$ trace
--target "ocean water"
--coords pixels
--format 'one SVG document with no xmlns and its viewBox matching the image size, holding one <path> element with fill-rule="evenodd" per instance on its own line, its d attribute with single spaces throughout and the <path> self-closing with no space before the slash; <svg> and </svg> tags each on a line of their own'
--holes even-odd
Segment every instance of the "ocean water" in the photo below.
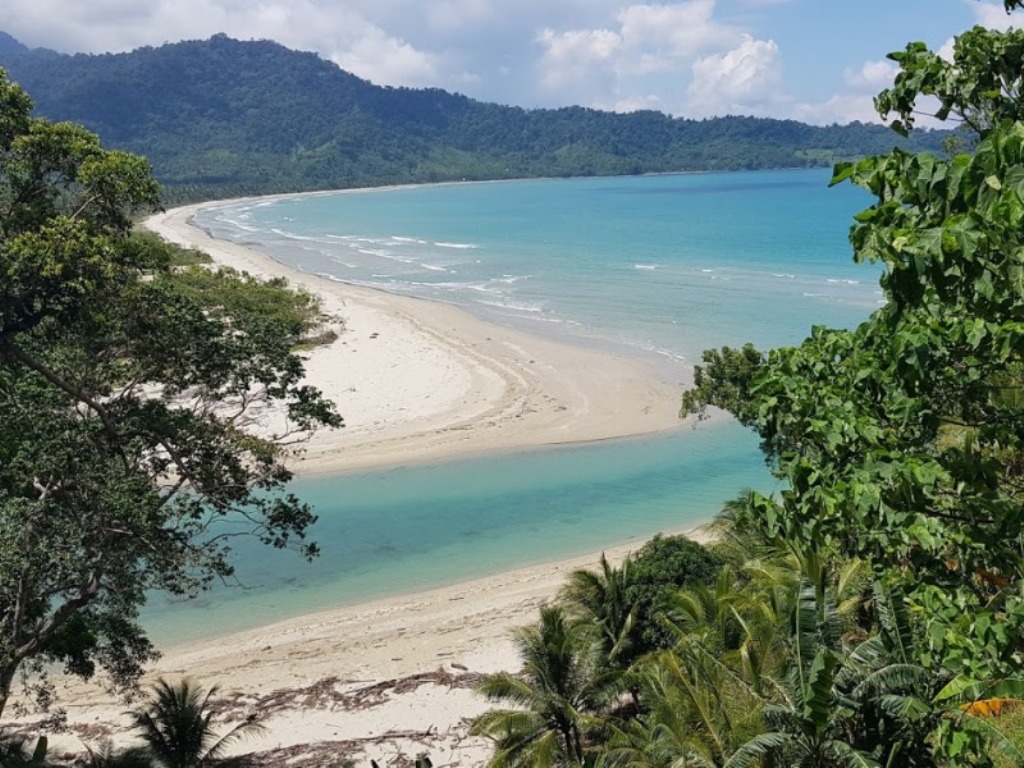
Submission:
<svg viewBox="0 0 1024 768">
<path fill-rule="evenodd" d="M 218 237 L 245 243 L 299 269 L 343 281 L 456 304 L 482 317 L 535 332 L 668 360 L 694 362 L 704 348 L 752 341 L 760 345 L 797 343 L 815 322 L 855 324 L 881 301 L 875 269 L 852 265 L 847 237 L 852 214 L 867 204 L 866 194 L 848 185 L 827 189 L 829 171 L 813 170 L 528 181 L 412 187 L 242 203 L 201 213 L 196 222 Z"/>
<path fill-rule="evenodd" d="M 643 359 L 680 381 L 705 348 L 751 341 L 763 346 L 798 343 L 815 323 L 852 327 L 880 303 L 877 267 L 852 265 L 846 235 L 854 213 L 869 203 L 855 188 L 827 188 L 828 171 L 803 170 L 429 186 L 282 198 L 212 207 L 196 216 L 196 223 L 218 237 L 245 244 L 299 269 L 342 281 L 453 303 L 485 319 Z M 243 544 L 237 551 L 238 582 L 185 602 L 153 599 L 143 618 L 156 641 L 168 643 L 205 637 L 308 612 L 458 581 L 575 554 L 704 522 L 745 487 L 773 488 L 753 436 L 733 423 L 687 427 L 658 437 L 529 451 L 297 481 L 292 489 L 315 506 L 321 517 L 314 534 L 324 554 L 310 565 L 293 556 Z"/>
</svg>

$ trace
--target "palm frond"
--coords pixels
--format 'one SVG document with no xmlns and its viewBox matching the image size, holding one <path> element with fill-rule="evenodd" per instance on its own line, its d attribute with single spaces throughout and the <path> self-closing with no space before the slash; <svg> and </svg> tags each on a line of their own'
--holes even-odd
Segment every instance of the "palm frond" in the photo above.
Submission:
<svg viewBox="0 0 1024 768">
<path fill-rule="evenodd" d="M 760 762 L 762 758 L 777 750 L 781 750 L 792 741 L 792 736 L 786 733 L 778 732 L 771 732 L 758 735 L 748 741 L 735 751 L 724 764 L 722 768 L 750 768 Z"/>
</svg>

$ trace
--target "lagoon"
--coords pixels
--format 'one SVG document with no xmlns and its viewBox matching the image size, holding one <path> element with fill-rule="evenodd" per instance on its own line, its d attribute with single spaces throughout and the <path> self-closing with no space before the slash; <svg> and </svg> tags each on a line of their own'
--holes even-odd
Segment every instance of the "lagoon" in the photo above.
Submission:
<svg viewBox="0 0 1024 768">
<path fill-rule="evenodd" d="M 791 171 L 464 184 L 298 196 L 212 206 L 196 216 L 196 223 L 219 237 L 244 244 L 291 266 L 338 280 L 455 304 L 484 319 L 654 363 L 668 380 L 682 383 L 703 348 L 752 341 L 762 346 L 798 343 L 816 323 L 853 326 L 879 305 L 878 269 L 851 264 L 846 236 L 852 214 L 867 205 L 867 196 L 852 188 L 827 189 L 827 170 Z M 292 555 L 244 545 L 237 552 L 239 583 L 180 604 L 157 598 L 143 617 L 157 643 L 204 638 L 301 614 L 449 583 L 576 554 L 702 523 L 745 487 L 773 488 L 753 436 L 733 423 L 690 426 L 656 437 L 488 456 L 297 481 L 292 490 L 315 505 L 321 519 L 314 532 L 324 554 L 310 565 Z"/>
</svg>

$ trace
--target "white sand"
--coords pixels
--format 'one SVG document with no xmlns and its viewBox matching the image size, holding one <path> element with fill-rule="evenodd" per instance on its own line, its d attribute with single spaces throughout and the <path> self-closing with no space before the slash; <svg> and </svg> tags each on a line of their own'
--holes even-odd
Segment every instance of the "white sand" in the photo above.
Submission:
<svg viewBox="0 0 1024 768">
<path fill-rule="evenodd" d="M 207 684 L 218 683 L 229 710 L 238 718 L 254 712 L 268 729 L 263 735 L 239 744 L 234 753 L 269 750 L 326 743 L 334 756 L 358 757 L 360 766 L 374 758 L 383 766 L 397 756 L 412 757 L 427 750 L 435 766 L 481 766 L 489 754 L 489 742 L 467 736 L 468 721 L 489 707 L 470 687 L 475 675 L 520 667 L 510 630 L 534 622 L 539 606 L 555 597 L 567 573 L 578 568 L 597 568 L 599 553 L 513 571 L 444 588 L 314 614 L 207 641 L 170 648 L 151 672 L 173 681 L 189 675 Z M 93 686 L 71 682 L 59 695 L 74 725 L 108 728 L 119 742 L 125 741 L 125 707 L 101 696 Z M 609 561 L 618 562 L 643 543 L 639 541 L 606 550 Z M 314 752 L 306 765 L 337 765 Z M 434 672 L 433 679 L 417 680 L 409 677 Z M 60 743 L 73 750 L 79 745 L 67 738 Z M 700 531 L 690 533 L 696 539 L 705 538 Z"/>
<path fill-rule="evenodd" d="M 295 469 L 305 473 L 405 463 L 468 453 L 650 433 L 677 427 L 678 388 L 662 381 L 637 362 L 565 346 L 479 321 L 452 307 L 341 284 L 297 272 L 239 246 L 211 239 L 187 223 L 196 206 L 151 217 L 146 226 L 172 241 L 208 251 L 218 263 L 261 276 L 279 276 L 322 297 L 326 310 L 344 319 L 345 331 L 335 343 L 312 350 L 307 359 L 307 378 L 335 402 L 348 424 L 343 430 L 316 433 Z M 189 674 L 205 684 L 218 683 L 234 714 L 256 713 L 267 727 L 265 735 L 240 745 L 234 752 L 261 751 L 325 742 L 321 752 L 306 746 L 307 758 L 288 765 L 338 765 L 345 756 L 385 764 L 428 750 L 435 765 L 480 766 L 489 752 L 486 742 L 466 737 L 467 721 L 487 707 L 468 687 L 475 674 L 519 667 L 509 630 L 534 621 L 538 606 L 555 595 L 568 570 L 597 566 L 597 553 L 422 593 L 315 614 L 212 640 L 168 649 L 150 673 L 176 680 Z M 60 695 L 72 721 L 93 745 L 106 730 L 122 743 L 126 737 L 124 706 L 85 684 L 67 682 Z M 635 541 L 608 552 L 615 561 L 643 542 Z M 443 670 L 430 681 L 408 677 Z M 381 682 L 405 677 L 396 689 Z M 265 428 L 281 427 L 270 414 Z"/>
<path fill-rule="evenodd" d="M 532 446 L 596 440 L 662 431 L 678 427 L 679 388 L 663 381 L 640 362 L 556 343 L 484 322 L 450 306 L 339 283 L 293 270 L 241 246 L 213 239 L 187 222 L 200 206 L 190 206 L 149 218 L 146 226 L 171 241 L 206 251 L 219 263 L 260 276 L 280 276 L 322 298 L 326 311 L 343 319 L 345 330 L 336 342 L 310 351 L 306 365 L 308 382 L 316 385 L 334 402 L 347 423 L 343 429 L 316 433 L 296 469 L 301 472 L 336 471 Z M 269 418 L 269 426 L 283 426 Z"/>
</svg>

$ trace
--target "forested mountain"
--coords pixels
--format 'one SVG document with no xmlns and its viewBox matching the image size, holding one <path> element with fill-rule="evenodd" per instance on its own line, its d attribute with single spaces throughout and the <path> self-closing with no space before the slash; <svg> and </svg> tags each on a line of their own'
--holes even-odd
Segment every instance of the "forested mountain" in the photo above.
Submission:
<svg viewBox="0 0 1024 768">
<path fill-rule="evenodd" d="M 7 33 L 0 31 L 0 55 L 15 54 L 23 54 L 31 52 L 28 48 Z"/>
<path fill-rule="evenodd" d="M 437 89 L 384 88 L 364 81 L 311 53 L 295 52 L 271 41 L 237 41 L 226 36 L 140 49 L 127 54 L 65 55 L 42 49 L 31 50 L 0 32 L 0 65 L 34 97 L 40 116 L 79 122 L 98 133 L 107 145 L 149 156 L 171 200 L 210 196 L 423 181 L 791 167 L 828 164 L 837 159 L 888 151 L 899 137 L 877 124 L 817 127 L 791 121 L 738 117 L 699 120 L 674 119 L 653 110 L 620 115 L 578 107 L 530 110 L 484 103 Z M 937 149 L 944 134 L 920 132 L 913 139 L 915 148 Z"/>
</svg>

